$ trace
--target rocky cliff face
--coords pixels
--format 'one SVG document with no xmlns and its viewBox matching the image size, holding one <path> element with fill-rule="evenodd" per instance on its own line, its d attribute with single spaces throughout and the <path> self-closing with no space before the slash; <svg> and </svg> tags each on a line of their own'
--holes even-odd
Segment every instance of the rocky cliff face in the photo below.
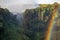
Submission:
<svg viewBox="0 0 60 40">
<path fill-rule="evenodd" d="M 28 30 L 29 32 L 27 34 L 32 36 L 30 36 L 31 40 L 44 40 L 45 37 L 45 33 L 46 33 L 48 27 L 46 26 L 50 23 L 48 23 L 49 22 L 49 19 L 51 17 L 52 11 L 54 9 L 52 8 L 54 6 L 49 5 L 45 7 L 39 7 L 34 9 L 28 9 L 24 12 L 24 20 L 25 21 L 24 24 L 25 24 L 25 30 Z M 39 37 L 38 39 L 37 37 Z M 30 32 L 30 31 L 32 31 Z M 27 32 L 27 31 L 26 32 Z M 29 34 L 30 33 L 30 34 Z M 39 36 L 38 35 L 39 35 Z M 33 37 L 32 37 L 33 36 Z"/>
<path fill-rule="evenodd" d="M 59 36 L 60 38 L 60 6 L 58 9 L 58 14 L 56 20 L 55 18 L 55 22 L 54 27 L 52 31 L 52 35 L 51 40 L 60 40 Z"/>
<path fill-rule="evenodd" d="M 47 25 L 49 24 L 49 20 L 51 20 L 51 15 L 52 15 L 52 12 L 54 8 L 58 7 L 56 5 L 60 5 L 56 3 L 51 5 L 51 4 L 46 5 L 46 4 L 41 4 L 40 7 L 34 9 L 28 9 L 24 12 L 24 18 L 26 19 L 24 20 L 25 21 L 24 24 L 25 24 L 25 30 L 28 30 L 28 31 L 24 31 L 27 32 L 28 36 L 31 35 L 29 38 L 31 38 L 31 40 L 34 39 L 34 40 L 44 40 L 45 37 L 45 32 L 47 31 L 48 27 Z M 59 21 L 60 15 L 59 18 L 56 20 L 55 22 L 57 22 L 58 19 L 58 23 L 55 25 L 56 27 L 52 30 L 54 33 L 52 33 L 53 36 L 52 36 L 52 39 L 51 40 L 60 40 L 59 35 L 60 32 L 57 31 L 57 30 L 60 30 L 60 27 L 58 27 L 60 25 L 60 23 L 59 23 L 60 21 Z M 37 37 L 40 37 L 37 39 Z M 28 32 L 28 31 L 30 31 Z M 33 32 L 35 32 L 33 33 Z M 31 33 L 29 34 L 29 33 Z M 33 35 L 33 34 L 35 34 Z M 32 36 L 34 36 L 32 37 Z M 36 37 L 36 39 L 35 38 Z M 44 6 L 45 5 L 45 6 Z M 58 11 L 57 11 L 58 12 Z M 59 15 L 59 14 L 58 14 Z M 54 16 L 54 15 L 53 15 Z M 53 30 L 54 30 L 54 31 Z M 31 32 L 30 32 L 31 31 Z M 39 35 L 39 36 L 38 36 Z M 57 36 L 56 35 L 57 35 Z M 57 38 L 57 39 L 56 39 Z"/>
</svg>

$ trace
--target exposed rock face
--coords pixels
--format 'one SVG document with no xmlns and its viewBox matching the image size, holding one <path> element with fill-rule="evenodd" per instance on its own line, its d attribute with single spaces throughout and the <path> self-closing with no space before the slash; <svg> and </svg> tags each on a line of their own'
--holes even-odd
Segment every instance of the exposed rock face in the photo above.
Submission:
<svg viewBox="0 0 60 40">
<path fill-rule="evenodd" d="M 54 8 L 54 10 L 57 10 L 58 13 L 58 10 L 57 9 L 59 8 L 57 8 L 59 4 L 58 3 L 54 3 L 54 4 L 41 4 L 39 8 L 36 8 L 36 9 L 28 9 L 25 11 L 25 13 L 24 13 L 24 18 L 26 19 L 24 21 L 25 21 L 25 26 L 26 26 L 26 29 L 34 31 L 33 30 L 35 31 L 36 33 L 41 32 L 42 34 L 39 34 L 43 36 L 40 40 L 45 37 L 45 35 L 42 35 L 42 34 L 45 34 L 46 31 L 47 31 L 48 28 L 48 26 L 46 25 L 51 24 L 49 23 L 49 20 L 51 20 L 51 14 L 53 17 L 54 15 L 52 15 L 52 12 Z M 57 31 L 57 29 L 60 30 L 60 28 L 56 26 L 52 31 L 54 30 L 54 33 L 52 33 L 54 35 L 52 36 L 52 40 L 56 40 L 56 38 L 59 40 L 59 36 L 56 37 L 56 33 L 55 33 Z M 37 31 L 34 30 L 36 28 Z M 37 24 L 34 23 L 37 22 Z M 60 33 L 59 31 L 58 35 Z M 53 12 L 55 14 L 55 12 Z M 46 5 L 44 6 L 44 5 Z M 59 20 L 57 19 L 57 20 Z M 36 34 L 35 35 L 36 36 Z M 37 20 L 37 21 L 36 20 Z M 51 22 L 52 23 L 52 22 Z M 34 24 L 34 25 L 33 25 Z M 38 30 L 37 29 L 38 29 Z M 42 32 L 41 32 L 42 31 Z M 41 36 L 40 37 L 41 37 Z M 44 39 L 43 40 L 44 40 Z"/>
<path fill-rule="evenodd" d="M 58 8 L 58 15 L 56 16 L 58 16 L 55 20 L 55 22 L 54 27 L 52 31 L 52 35 L 51 40 L 60 40 L 60 11 L 59 13 L 60 10 Z M 59 8 L 60 8 L 60 7 L 59 6 Z"/>
</svg>

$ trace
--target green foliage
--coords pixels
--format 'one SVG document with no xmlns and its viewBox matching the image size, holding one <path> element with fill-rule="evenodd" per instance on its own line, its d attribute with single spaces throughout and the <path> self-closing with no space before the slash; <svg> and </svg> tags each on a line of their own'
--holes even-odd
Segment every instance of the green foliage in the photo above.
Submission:
<svg viewBox="0 0 60 40">
<path fill-rule="evenodd" d="M 28 36 L 31 40 L 44 40 L 45 37 L 45 33 L 47 29 L 47 25 L 49 18 L 51 14 L 52 13 L 53 7 L 49 5 L 47 7 L 39 7 L 34 9 L 29 9 L 25 11 L 25 13 L 24 13 L 24 18 L 25 18 L 25 26 L 26 27 L 25 30 L 28 30 L 28 31 L 25 31 L 26 34 L 28 34 Z M 30 31 L 32 31 L 30 32 Z M 26 13 L 27 12 L 27 13 Z M 26 32 L 27 32 L 27 33 Z M 30 36 L 29 35 L 30 35 Z"/>
<path fill-rule="evenodd" d="M 0 28 L 0 40 L 22 40 L 24 38 L 22 36 L 24 35 L 21 33 L 19 33 L 20 30 L 22 32 L 23 31 L 18 24 L 18 22 L 16 18 L 14 17 L 17 17 L 10 12 L 8 11 L 10 10 L 6 9 L 0 8 L 0 26 L 3 26 L 1 27 Z"/>
<path fill-rule="evenodd" d="M 51 6 L 48 6 L 44 8 L 39 7 L 34 9 L 28 9 L 24 13 L 23 16 L 24 16 L 23 24 L 21 25 L 21 24 L 19 24 L 19 22 L 17 21 L 16 16 L 14 15 L 11 12 L 10 13 L 8 9 L 3 9 L 3 8 L 0 8 L 0 26 L 2 26 L 2 27 L 0 27 L 0 38 L 1 40 L 44 40 L 45 37 L 45 33 L 47 28 L 47 23 L 50 16 L 53 8 Z M 3 25 L 3 26 L 2 25 Z"/>
</svg>

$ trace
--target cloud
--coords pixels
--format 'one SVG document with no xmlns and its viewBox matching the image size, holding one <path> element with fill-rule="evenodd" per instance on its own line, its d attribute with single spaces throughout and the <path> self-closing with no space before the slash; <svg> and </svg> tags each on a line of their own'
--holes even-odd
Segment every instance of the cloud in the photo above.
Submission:
<svg viewBox="0 0 60 40">
<path fill-rule="evenodd" d="M 15 4 L 35 4 L 36 3 L 35 0 L 0 0 L 0 4 L 10 5 Z"/>
<path fill-rule="evenodd" d="M 38 4 L 33 5 L 35 4 L 24 4 L 22 5 L 16 5 L 8 6 L 7 8 L 12 12 L 24 12 L 26 8 L 27 9 L 34 8 L 38 7 Z"/>
<path fill-rule="evenodd" d="M 55 2 L 56 2 L 60 3 L 60 0 L 37 0 L 37 3 L 40 4 L 51 4 Z"/>
<path fill-rule="evenodd" d="M 21 12 L 25 10 L 26 9 L 30 8 L 34 8 L 38 6 L 38 4 L 44 4 L 42 3 L 47 4 L 48 4 L 56 2 L 59 2 L 60 4 L 60 0 L 0 0 L 0 3 L 1 7 L 6 8 L 8 8 L 10 11 L 15 12 Z"/>
<path fill-rule="evenodd" d="M 60 3 L 60 0 L 56 0 L 56 2 Z"/>
<path fill-rule="evenodd" d="M 37 4 L 35 0 L 0 0 L 0 3 L 1 7 L 6 8 L 8 8 L 10 11 L 15 12 L 21 12 L 28 8 L 34 8 L 38 6 L 34 4 Z"/>
</svg>

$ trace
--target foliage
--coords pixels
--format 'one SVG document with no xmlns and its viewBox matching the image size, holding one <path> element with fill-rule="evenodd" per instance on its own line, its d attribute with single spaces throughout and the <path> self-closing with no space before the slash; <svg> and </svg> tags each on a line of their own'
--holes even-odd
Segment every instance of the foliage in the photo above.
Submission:
<svg viewBox="0 0 60 40">
<path fill-rule="evenodd" d="M 52 6 L 48 5 L 47 7 L 40 7 L 33 9 L 26 9 L 25 14 L 24 12 L 24 16 L 25 20 L 24 19 L 25 23 L 24 22 L 25 26 L 23 27 L 26 27 L 25 30 L 29 30 L 24 32 L 29 35 L 27 36 L 32 40 L 44 40 L 45 36 L 45 33 L 47 29 L 47 25 L 48 21 L 53 9 Z"/>
<path fill-rule="evenodd" d="M 22 24 L 19 24 L 19 23 L 17 19 L 15 14 L 14 16 L 9 10 L 5 8 L 6 9 L 0 8 L 0 39 L 3 40 L 44 40 L 45 36 L 45 34 L 47 27 L 47 23 L 50 16 L 52 12 L 52 8 L 53 10 L 52 6 L 47 5 L 49 6 L 45 7 L 38 7 L 34 9 L 26 9 L 26 10 L 23 14 L 24 18 Z"/>
</svg>

